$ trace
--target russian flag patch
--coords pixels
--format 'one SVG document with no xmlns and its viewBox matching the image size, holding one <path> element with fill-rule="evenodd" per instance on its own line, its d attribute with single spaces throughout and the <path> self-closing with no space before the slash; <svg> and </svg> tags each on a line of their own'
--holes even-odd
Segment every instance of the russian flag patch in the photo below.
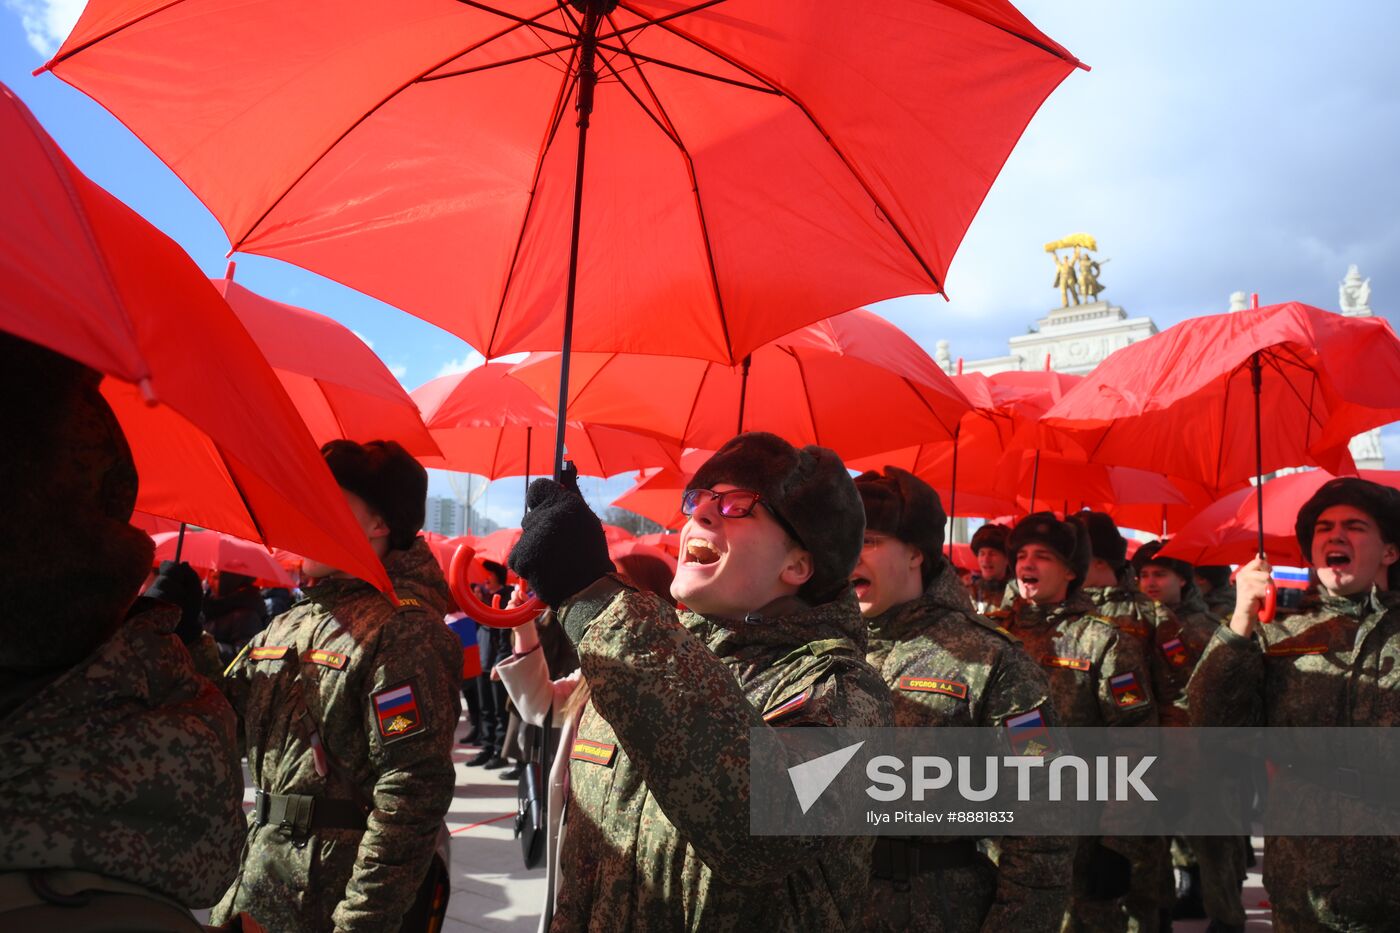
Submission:
<svg viewBox="0 0 1400 933">
<path fill-rule="evenodd" d="M 1007 718 L 1004 723 L 1014 752 L 1018 755 L 1037 756 L 1042 757 L 1054 751 L 1045 721 L 1039 707 L 1028 712 Z"/>
<path fill-rule="evenodd" d="M 1162 644 L 1161 649 L 1169 661 L 1176 666 L 1181 666 L 1187 663 L 1188 657 L 1186 650 L 1182 642 L 1179 638 L 1174 638 Z"/>
<path fill-rule="evenodd" d="M 423 731 L 425 727 L 412 682 L 408 682 L 376 692 L 371 695 L 381 737 L 388 743 Z"/>
<path fill-rule="evenodd" d="M 1147 704 L 1148 700 L 1145 692 L 1140 685 L 1135 673 L 1128 672 L 1111 678 L 1109 682 L 1111 691 L 1115 701 L 1120 708 L 1129 709 Z"/>
</svg>

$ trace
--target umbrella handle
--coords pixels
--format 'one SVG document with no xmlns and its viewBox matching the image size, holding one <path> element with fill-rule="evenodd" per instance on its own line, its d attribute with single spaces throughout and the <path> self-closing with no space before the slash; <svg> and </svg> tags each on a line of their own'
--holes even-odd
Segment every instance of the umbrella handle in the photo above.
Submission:
<svg viewBox="0 0 1400 933">
<path fill-rule="evenodd" d="M 1268 624 L 1274 621 L 1277 607 L 1277 586 L 1271 581 L 1268 585 L 1265 594 L 1262 607 L 1258 613 L 1258 621 L 1263 624 Z"/>
<path fill-rule="evenodd" d="M 468 571 L 475 556 L 475 549 L 463 543 L 457 549 L 450 560 L 447 582 L 459 609 L 481 624 L 494 628 L 513 628 L 531 621 L 547 607 L 535 596 L 514 609 L 501 608 L 499 595 L 493 601 L 494 605 L 486 605 L 468 583 Z"/>
</svg>

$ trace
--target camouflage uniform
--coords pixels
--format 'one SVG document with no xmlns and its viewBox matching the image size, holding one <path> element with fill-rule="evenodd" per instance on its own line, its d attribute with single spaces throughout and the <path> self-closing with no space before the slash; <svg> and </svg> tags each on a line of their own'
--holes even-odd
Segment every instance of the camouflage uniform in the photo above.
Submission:
<svg viewBox="0 0 1400 933">
<path fill-rule="evenodd" d="M 1205 603 L 1208 610 L 1218 615 L 1223 619 L 1228 619 L 1233 613 L 1236 602 L 1236 591 L 1234 585 L 1222 587 L 1216 587 L 1203 597 Z"/>
<path fill-rule="evenodd" d="M 235 716 L 214 685 L 197 675 L 188 653 L 173 633 L 180 611 L 162 604 L 127 620 L 87 658 L 35 690 L 7 694 L 0 704 L 5 726 L 0 731 L 0 872 L 34 868 L 75 869 L 133 883 L 191 907 L 206 907 L 216 900 L 234 877 L 243 836 L 242 777 L 235 750 Z"/>
<path fill-rule="evenodd" d="M 1308 727 L 1351 726 L 1391 727 L 1400 722 L 1400 595 L 1375 591 L 1354 599 L 1323 596 L 1317 610 L 1257 627 L 1254 638 L 1241 638 L 1225 625 L 1218 628 L 1187 687 L 1193 726 L 1239 726 L 1254 725 Z M 1263 878 L 1273 906 L 1276 930 L 1343 929 L 1357 933 L 1395 929 L 1400 909 L 1400 891 L 1391 882 L 1400 872 L 1400 837 L 1268 837 Z M 1269 808 L 1303 812 L 1315 808 L 1309 780 L 1281 768 L 1270 785 Z"/>
<path fill-rule="evenodd" d="M 749 834 L 749 730 L 765 725 L 870 727 L 890 724 L 889 692 L 864 659 L 864 623 L 849 590 L 837 600 L 810 608 L 796 599 L 782 600 L 742 620 L 718 620 L 676 610 L 655 595 L 632 591 L 610 576 L 600 579 L 560 607 L 559 620 L 575 636 L 582 670 L 592 692 L 570 750 L 570 790 L 561 843 L 559 882 L 552 930 L 832 930 L 859 926 L 869 878 L 872 837 L 762 837 Z"/>
<path fill-rule="evenodd" d="M 1020 647 L 1015 638 L 970 611 L 966 594 L 954 571 L 945 564 L 922 597 L 867 620 L 870 635 L 867 660 L 878 669 L 893 693 L 894 725 L 904 727 L 951 726 L 1002 726 L 1010 717 L 1039 710 L 1046 726 L 1055 725 L 1046 674 Z M 1000 870 L 983 857 L 968 865 L 913 879 L 912 886 L 878 878 L 872 881 L 867 916 L 870 929 L 941 931 L 1057 930 L 1068 903 L 1072 850 L 1066 837 L 1003 837 L 998 840 Z M 960 844 L 972 847 L 973 839 L 911 837 L 892 841 L 897 846 L 919 845 L 921 851 Z"/>
<path fill-rule="evenodd" d="M 1002 607 L 1006 600 L 1007 589 L 1011 582 L 1010 578 L 1004 578 L 997 580 L 987 580 L 978 576 L 973 582 L 971 588 L 971 597 L 975 610 L 982 612 Z"/>
<path fill-rule="evenodd" d="M 402 604 L 398 608 L 365 581 L 338 574 L 324 579 L 252 641 L 227 672 L 226 687 L 243 719 L 249 768 L 254 784 L 267 794 L 315 796 L 311 827 L 281 828 L 275 816 L 264 826 L 251 814 L 241 874 L 214 911 L 213 923 L 245 910 L 271 930 L 391 930 L 397 928 L 427 873 L 441 822 L 452 798 L 455 778 L 451 755 L 460 706 L 460 644 L 442 622 L 449 600 L 441 570 L 421 538 L 407 551 L 391 551 L 384 563 Z M 364 807 L 372 803 L 362 829 L 343 817 L 326 826 L 316 815 Z"/>
<path fill-rule="evenodd" d="M 1158 712 L 1149 687 L 1149 669 L 1143 643 L 1134 633 L 1142 622 L 1100 614 L 1086 592 L 1074 592 L 1062 603 L 1042 608 L 1029 600 L 1017 599 L 1010 608 L 989 615 L 1023 641 L 1026 651 L 1049 671 L 1052 704 L 1061 726 L 1115 726 L 1158 725 Z M 1133 863 L 1134 890 L 1120 900 L 1106 901 L 1090 898 L 1087 876 L 1099 837 L 1080 837 L 1075 856 L 1073 904 L 1066 919 L 1066 928 L 1082 930 L 1155 930 L 1162 897 L 1162 873 L 1167 870 L 1165 845 L 1138 837 L 1104 837 L 1101 842 Z M 1146 878 L 1146 890 L 1138 886 Z"/>
</svg>

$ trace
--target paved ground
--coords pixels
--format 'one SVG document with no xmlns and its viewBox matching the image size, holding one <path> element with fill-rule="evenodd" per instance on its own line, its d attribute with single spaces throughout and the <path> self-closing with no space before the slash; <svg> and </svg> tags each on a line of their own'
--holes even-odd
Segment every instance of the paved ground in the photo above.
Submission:
<svg viewBox="0 0 1400 933">
<path fill-rule="evenodd" d="M 466 767 L 465 763 L 478 749 L 457 745 L 454 754 L 458 779 L 446 826 L 451 835 L 452 891 L 444 933 L 476 933 L 481 930 L 509 933 L 534 933 L 545 888 L 543 869 L 524 870 L 518 841 L 512 835 L 516 783 L 498 778 L 499 772 Z M 1250 933 L 1271 929 L 1261 875 L 1262 857 L 1245 882 L 1244 899 Z M 1204 933 L 1206 921 L 1178 921 L 1174 926 L 1175 933 Z M 1262 839 L 1253 839 L 1257 855 L 1262 853 Z M 248 791 L 246 805 L 251 807 L 252 791 Z M 459 728 L 458 736 L 465 733 L 465 724 Z"/>
</svg>

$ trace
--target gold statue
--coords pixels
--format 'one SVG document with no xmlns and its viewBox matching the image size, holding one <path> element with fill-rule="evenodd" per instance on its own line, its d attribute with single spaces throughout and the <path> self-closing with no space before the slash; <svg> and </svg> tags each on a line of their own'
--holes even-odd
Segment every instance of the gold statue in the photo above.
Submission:
<svg viewBox="0 0 1400 933">
<path fill-rule="evenodd" d="M 1101 264 L 1090 257 L 1087 252 L 1077 257 L 1077 282 L 1080 299 L 1085 303 L 1097 301 L 1097 295 L 1105 289 L 1097 280 Z"/>
<path fill-rule="evenodd" d="M 1056 266 L 1056 276 L 1053 284 L 1060 289 L 1062 301 L 1061 308 L 1069 308 L 1072 297 L 1075 306 L 1080 303 L 1074 266 L 1075 261 L 1079 255 L 1077 246 L 1073 256 L 1066 256 L 1062 258 L 1056 251 L 1051 253 Z"/>
</svg>

